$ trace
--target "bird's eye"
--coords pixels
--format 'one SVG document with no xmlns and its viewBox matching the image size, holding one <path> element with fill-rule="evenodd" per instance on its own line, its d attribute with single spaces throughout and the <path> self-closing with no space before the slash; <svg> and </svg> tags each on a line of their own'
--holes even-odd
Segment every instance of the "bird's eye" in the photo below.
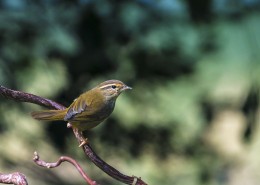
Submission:
<svg viewBox="0 0 260 185">
<path fill-rule="evenodd" d="M 116 85 L 114 85 L 110 86 L 114 89 L 116 89 Z"/>
</svg>

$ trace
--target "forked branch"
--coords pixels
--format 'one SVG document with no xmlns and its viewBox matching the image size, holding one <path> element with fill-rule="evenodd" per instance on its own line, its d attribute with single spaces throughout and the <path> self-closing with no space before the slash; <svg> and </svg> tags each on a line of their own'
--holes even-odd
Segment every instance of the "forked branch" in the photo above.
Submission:
<svg viewBox="0 0 260 185">
<path fill-rule="evenodd" d="M 58 160 L 57 162 L 51 163 L 46 162 L 40 159 L 40 158 L 37 152 L 34 152 L 34 156 L 33 161 L 38 165 L 42 167 L 51 168 L 55 168 L 59 166 L 60 166 L 60 164 L 64 162 L 68 162 L 75 166 L 76 168 L 84 179 L 89 185 L 99 185 L 95 182 L 97 181 L 90 180 L 92 179 L 85 173 L 84 172 L 82 168 L 79 164 L 78 162 L 71 158 L 67 156 L 61 156 Z"/>
</svg>

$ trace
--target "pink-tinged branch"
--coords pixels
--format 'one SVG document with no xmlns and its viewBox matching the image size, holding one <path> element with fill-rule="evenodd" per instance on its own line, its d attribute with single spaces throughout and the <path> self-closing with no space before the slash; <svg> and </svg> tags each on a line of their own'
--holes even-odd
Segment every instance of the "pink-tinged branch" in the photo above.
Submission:
<svg viewBox="0 0 260 185">
<path fill-rule="evenodd" d="M 8 184 L 21 185 L 28 185 L 28 183 L 24 174 L 17 172 L 13 172 L 15 173 L 8 174 L 4 174 L 0 173 L 0 183 Z"/>
<path fill-rule="evenodd" d="M 68 162 L 75 166 L 78 171 L 84 179 L 89 185 L 99 185 L 95 182 L 97 181 L 90 180 L 92 179 L 84 172 L 82 168 L 77 161 L 71 158 L 72 157 L 65 156 L 61 156 L 58 160 L 57 162 L 51 163 L 46 162 L 40 159 L 40 158 L 37 152 L 34 152 L 34 154 L 33 161 L 38 165 L 42 167 L 51 168 L 55 168 L 59 166 L 60 166 L 60 164 L 64 162 Z"/>
</svg>

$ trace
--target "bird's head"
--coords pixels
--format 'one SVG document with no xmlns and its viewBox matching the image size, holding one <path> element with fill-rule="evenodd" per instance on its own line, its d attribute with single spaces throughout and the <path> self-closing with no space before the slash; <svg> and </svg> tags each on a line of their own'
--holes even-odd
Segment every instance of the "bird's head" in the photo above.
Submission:
<svg viewBox="0 0 260 185">
<path fill-rule="evenodd" d="M 97 86 L 97 87 L 103 95 L 104 96 L 109 100 L 112 99 L 117 98 L 123 91 L 132 89 L 132 88 L 126 85 L 122 82 L 118 80 L 109 80 L 104 82 L 103 82 Z"/>
</svg>

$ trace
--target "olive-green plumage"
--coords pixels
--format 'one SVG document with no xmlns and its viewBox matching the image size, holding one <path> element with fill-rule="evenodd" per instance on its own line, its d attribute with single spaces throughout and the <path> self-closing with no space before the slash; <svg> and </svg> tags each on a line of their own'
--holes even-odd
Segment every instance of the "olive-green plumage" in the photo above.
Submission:
<svg viewBox="0 0 260 185">
<path fill-rule="evenodd" d="M 113 112 L 116 100 L 119 95 L 124 91 L 131 88 L 126 85 L 122 82 L 118 80 L 109 80 L 100 84 L 96 87 L 82 94 L 76 99 L 74 101 L 67 109 L 61 110 L 46 110 L 33 112 L 31 113 L 32 117 L 39 120 L 54 121 L 62 120 L 70 122 L 72 125 L 82 131 L 93 128 L 106 119 Z"/>
</svg>

